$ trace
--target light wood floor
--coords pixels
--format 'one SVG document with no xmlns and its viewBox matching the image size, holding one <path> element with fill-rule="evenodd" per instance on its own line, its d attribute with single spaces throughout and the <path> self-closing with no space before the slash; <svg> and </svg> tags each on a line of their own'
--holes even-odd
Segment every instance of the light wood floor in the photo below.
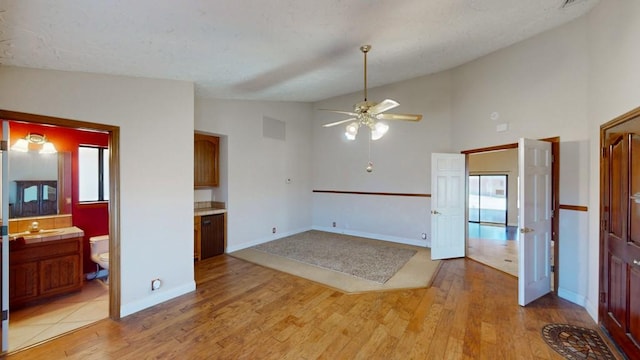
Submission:
<svg viewBox="0 0 640 360">
<path fill-rule="evenodd" d="M 517 280 L 511 276 L 471 260 L 461 259 L 444 261 L 430 288 L 369 293 L 348 295 L 307 280 L 223 255 L 199 262 L 196 268 L 197 291 L 127 317 L 117 322 L 104 320 L 35 348 L 8 356 L 8 359 L 174 359 L 488 359 L 563 359 L 541 339 L 541 326 L 553 322 L 596 328 L 595 324 L 583 308 L 549 294 L 526 308 L 517 306 Z"/>
</svg>

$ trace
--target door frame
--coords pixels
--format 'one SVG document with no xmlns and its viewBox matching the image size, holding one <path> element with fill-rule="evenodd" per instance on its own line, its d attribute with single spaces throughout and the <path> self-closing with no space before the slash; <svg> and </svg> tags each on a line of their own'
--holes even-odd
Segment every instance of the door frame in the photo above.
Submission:
<svg viewBox="0 0 640 360">
<path fill-rule="evenodd" d="M 553 159 L 552 172 L 552 204 L 553 208 L 552 229 L 552 234 L 554 242 L 554 258 L 553 265 L 554 269 L 553 280 L 553 292 L 558 293 L 559 274 L 560 270 L 558 264 L 560 238 L 559 229 L 559 196 L 560 152 L 560 136 L 540 139 L 539 140 L 550 142 Z M 514 149 L 518 149 L 518 143 L 513 143 L 466 150 L 459 152 L 465 155 L 465 161 L 467 165 L 466 172 L 467 180 L 469 175 L 468 162 L 468 155 L 503 150 Z M 468 244 L 468 227 L 465 227 L 465 236 Z M 467 212 L 466 217 L 468 217 L 468 201 L 467 204 Z"/>
<path fill-rule="evenodd" d="M 109 175 L 109 234 L 110 238 L 109 251 L 110 256 L 109 297 L 109 318 L 113 320 L 120 320 L 121 296 L 121 275 L 120 252 L 120 174 L 119 163 L 120 128 L 116 126 L 49 116 L 31 114 L 4 110 L 0 109 L 0 119 L 52 125 L 82 130 L 97 130 L 109 132 L 109 145 L 110 155 L 109 164 L 110 168 Z"/>
</svg>

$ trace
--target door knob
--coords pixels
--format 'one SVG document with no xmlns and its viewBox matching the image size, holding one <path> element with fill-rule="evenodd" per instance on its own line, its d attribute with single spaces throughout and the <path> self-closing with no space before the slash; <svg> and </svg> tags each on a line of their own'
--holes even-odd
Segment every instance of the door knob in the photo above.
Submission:
<svg viewBox="0 0 640 360">
<path fill-rule="evenodd" d="M 435 215 L 440 214 L 441 214 L 441 213 L 435 210 L 432 210 L 431 213 Z"/>
<path fill-rule="evenodd" d="M 634 259 L 633 262 L 634 265 L 640 265 L 640 260 L 636 259 Z"/>
<path fill-rule="evenodd" d="M 530 228 L 524 227 L 526 228 L 521 228 L 520 231 L 520 233 L 526 233 L 533 232 L 534 230 Z"/>
</svg>

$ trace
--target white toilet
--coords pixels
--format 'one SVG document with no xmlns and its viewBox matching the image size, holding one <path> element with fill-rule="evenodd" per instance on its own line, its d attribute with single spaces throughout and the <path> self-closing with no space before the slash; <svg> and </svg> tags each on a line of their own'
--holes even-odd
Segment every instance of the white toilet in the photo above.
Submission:
<svg viewBox="0 0 640 360">
<path fill-rule="evenodd" d="M 96 277 L 108 277 L 109 261 L 109 235 L 102 235 L 100 236 L 90 237 L 89 241 L 90 243 L 91 260 L 98 265 L 97 266 Z"/>
</svg>

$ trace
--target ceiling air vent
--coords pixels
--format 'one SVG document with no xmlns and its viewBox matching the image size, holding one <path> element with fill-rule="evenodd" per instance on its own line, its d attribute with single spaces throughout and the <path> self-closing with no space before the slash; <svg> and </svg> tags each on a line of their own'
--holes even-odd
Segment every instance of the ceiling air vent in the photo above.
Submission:
<svg viewBox="0 0 640 360">
<path fill-rule="evenodd" d="M 582 2 L 586 1 L 584 0 L 562 0 L 562 4 L 561 4 L 560 8 L 565 8 L 576 4 Z"/>
</svg>

